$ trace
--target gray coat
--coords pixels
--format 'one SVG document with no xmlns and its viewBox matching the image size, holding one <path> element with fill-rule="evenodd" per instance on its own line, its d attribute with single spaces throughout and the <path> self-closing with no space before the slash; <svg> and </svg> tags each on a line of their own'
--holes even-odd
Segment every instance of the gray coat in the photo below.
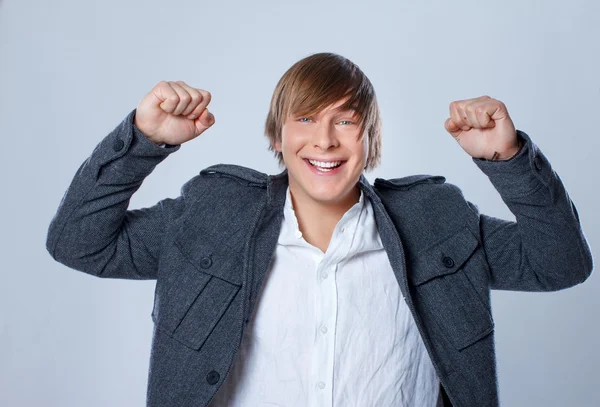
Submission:
<svg viewBox="0 0 600 407">
<path fill-rule="evenodd" d="M 147 394 L 147 406 L 206 407 L 230 371 L 246 325 L 252 314 L 278 240 L 287 183 L 287 171 L 272 176 L 242 166 L 218 164 L 204 169 L 182 186 L 180 197 L 163 199 L 152 207 L 128 210 L 129 199 L 159 162 L 181 147 L 158 148 L 133 125 L 135 109 L 101 141 L 77 171 L 50 224 L 46 246 L 53 259 L 69 267 L 98 277 L 130 279 L 157 279 L 152 314 L 154 326 Z M 560 179 L 545 156 L 525 132 L 517 130 L 525 146 L 509 161 L 472 160 L 487 176 L 518 221 L 503 220 L 479 213 L 477 206 L 466 200 L 457 186 L 446 182 L 443 176 L 421 174 L 392 179 L 376 179 L 372 186 L 362 174 L 359 185 L 373 206 L 379 233 L 397 280 L 418 327 L 441 382 L 445 405 L 465 407 L 498 406 L 498 399 L 493 320 L 490 305 L 490 290 L 551 291 L 567 288 L 585 281 L 593 270 L 593 260 L 574 205 Z"/>
</svg>

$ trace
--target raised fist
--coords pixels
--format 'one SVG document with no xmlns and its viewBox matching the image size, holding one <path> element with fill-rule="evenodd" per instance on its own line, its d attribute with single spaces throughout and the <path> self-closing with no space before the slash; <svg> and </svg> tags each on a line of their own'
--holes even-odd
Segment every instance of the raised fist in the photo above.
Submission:
<svg viewBox="0 0 600 407">
<path fill-rule="evenodd" d="M 191 87 L 182 81 L 161 81 L 141 100 L 136 110 L 134 121 L 135 126 L 148 138 L 156 144 L 164 143 L 174 145 L 182 144 L 198 136 L 215 123 L 214 115 L 208 111 L 207 107 L 211 99 L 211 94 L 207 91 Z"/>
</svg>

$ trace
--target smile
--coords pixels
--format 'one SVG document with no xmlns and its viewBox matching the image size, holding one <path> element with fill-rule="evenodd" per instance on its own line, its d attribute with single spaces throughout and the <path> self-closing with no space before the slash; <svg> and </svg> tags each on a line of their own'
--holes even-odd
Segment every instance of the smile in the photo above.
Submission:
<svg viewBox="0 0 600 407">
<path fill-rule="evenodd" d="M 327 168 L 334 168 L 340 165 L 341 165 L 342 161 L 337 161 L 327 162 L 312 160 L 308 159 L 309 163 L 317 167 L 322 169 Z"/>
<path fill-rule="evenodd" d="M 328 175 L 332 175 L 339 172 L 339 170 L 343 165 L 347 161 L 319 161 L 307 159 L 304 159 L 311 171 L 320 175 L 326 174 Z"/>
</svg>

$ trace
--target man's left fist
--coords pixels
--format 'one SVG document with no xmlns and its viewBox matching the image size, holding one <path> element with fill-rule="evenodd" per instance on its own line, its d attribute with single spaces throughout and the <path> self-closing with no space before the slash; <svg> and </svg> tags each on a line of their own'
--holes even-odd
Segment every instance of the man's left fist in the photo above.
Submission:
<svg viewBox="0 0 600 407">
<path fill-rule="evenodd" d="M 505 160 L 510 158 L 518 152 L 521 146 L 513 123 L 503 102 L 487 96 L 483 96 L 476 98 L 450 102 L 450 117 L 444 122 L 444 127 L 470 156 L 490 160 Z"/>
</svg>

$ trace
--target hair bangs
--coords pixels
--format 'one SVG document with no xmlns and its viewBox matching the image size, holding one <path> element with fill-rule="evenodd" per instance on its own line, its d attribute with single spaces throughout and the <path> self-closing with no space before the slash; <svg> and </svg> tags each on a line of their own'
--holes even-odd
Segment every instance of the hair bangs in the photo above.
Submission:
<svg viewBox="0 0 600 407">
<path fill-rule="evenodd" d="M 334 64 L 324 67 L 311 67 L 315 70 L 303 69 L 299 74 L 289 90 L 290 97 L 287 104 L 286 109 L 283 113 L 284 117 L 295 116 L 306 116 L 315 114 L 344 99 L 344 103 L 335 109 L 341 111 L 352 110 L 356 113 L 358 123 L 361 129 L 361 136 L 368 122 L 370 102 L 372 98 L 369 91 L 369 87 L 362 76 L 357 74 L 353 66 Z M 309 65 L 303 68 L 311 68 Z"/>
</svg>

